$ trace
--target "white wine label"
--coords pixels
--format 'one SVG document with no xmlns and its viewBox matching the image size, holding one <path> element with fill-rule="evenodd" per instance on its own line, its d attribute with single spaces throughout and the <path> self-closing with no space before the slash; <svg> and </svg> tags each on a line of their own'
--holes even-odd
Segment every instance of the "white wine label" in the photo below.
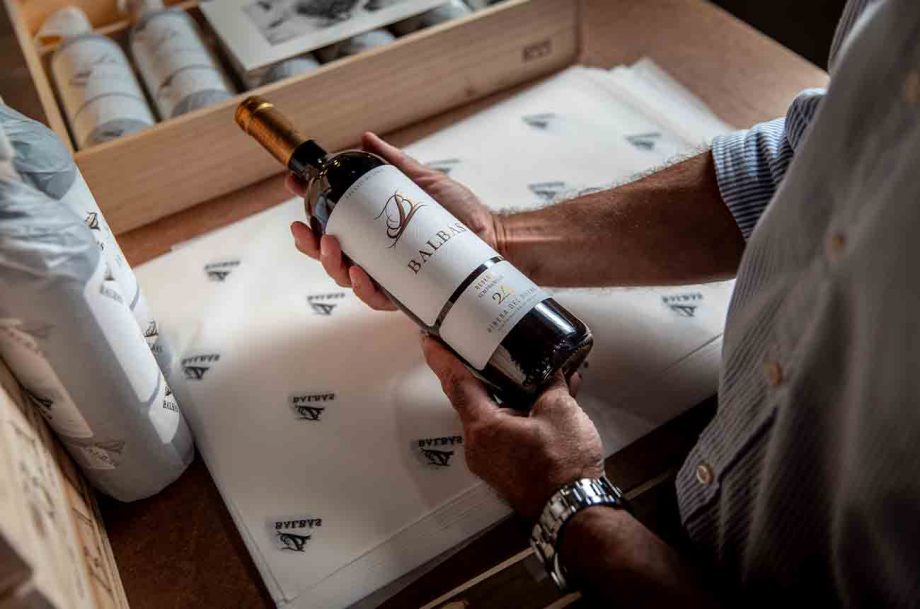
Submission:
<svg viewBox="0 0 920 609">
<path fill-rule="evenodd" d="M 338 238 L 345 253 L 364 269 L 427 326 L 433 326 L 453 293 L 472 272 L 491 259 L 498 257 L 496 252 L 395 167 L 384 165 L 370 171 L 356 181 L 339 200 L 326 225 L 328 233 Z"/>
<path fill-rule="evenodd" d="M 536 305 L 550 296 L 505 260 L 493 265 L 474 279 L 456 300 L 447 313 L 440 327 L 440 337 L 475 368 L 482 370 L 500 343 L 521 318 Z"/>
<path fill-rule="evenodd" d="M 151 112 L 127 59 L 115 42 L 100 36 L 86 36 L 66 41 L 52 58 L 51 66 L 65 110 L 77 144 L 80 148 L 138 130 L 155 122 Z"/>
<path fill-rule="evenodd" d="M 115 281 L 106 277 L 107 264 L 101 256 L 98 266 L 84 288 L 83 296 L 104 337 L 140 402 L 147 404 L 154 396 L 161 373 L 156 361 L 138 330 L 137 323 Z"/>
<path fill-rule="evenodd" d="M 222 72 L 203 42 L 192 19 L 181 10 L 164 10 L 143 18 L 133 32 L 131 43 L 132 54 L 144 81 L 162 117 L 169 118 L 227 98 L 232 95 Z"/>
<path fill-rule="evenodd" d="M 0 319 L 0 354 L 24 390 L 29 400 L 39 411 L 53 429 L 62 436 L 76 438 L 88 438 L 93 436 L 93 432 L 48 361 L 33 334 L 27 331 L 21 321 L 12 319 Z M 51 331 L 47 329 L 36 328 L 35 332 Z"/>
</svg>

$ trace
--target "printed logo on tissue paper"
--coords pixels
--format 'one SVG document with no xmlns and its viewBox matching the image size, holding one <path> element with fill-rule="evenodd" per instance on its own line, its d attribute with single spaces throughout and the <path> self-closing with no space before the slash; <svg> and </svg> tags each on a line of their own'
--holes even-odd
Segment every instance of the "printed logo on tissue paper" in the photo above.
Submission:
<svg viewBox="0 0 920 609">
<path fill-rule="evenodd" d="M 112 274 L 107 265 L 105 277 L 99 287 L 99 294 L 121 304 L 125 303 L 124 299 Z"/>
<path fill-rule="evenodd" d="M 101 228 L 97 212 L 89 212 L 86 217 L 84 221 L 87 226 L 92 230 L 101 230 Z"/>
<path fill-rule="evenodd" d="M 530 184 L 527 187 L 544 202 L 548 203 L 552 202 L 568 191 L 568 189 L 565 183 L 560 181 L 538 183 Z"/>
<path fill-rule="evenodd" d="M 460 163 L 460 159 L 443 159 L 445 160 L 432 161 L 425 164 L 428 168 L 450 176 L 451 171 Z"/>
<path fill-rule="evenodd" d="M 444 468 L 451 466 L 451 460 L 455 453 L 456 448 L 462 446 L 463 440 L 462 436 L 457 435 L 453 436 L 439 437 L 419 439 L 414 444 L 421 459 L 426 465 L 435 468 Z"/>
<path fill-rule="evenodd" d="M 181 360 L 181 364 L 184 372 L 186 380 L 198 381 L 202 380 L 210 369 L 213 364 L 220 360 L 220 354 L 204 354 L 202 355 L 191 356 Z"/>
<path fill-rule="evenodd" d="M 313 421 L 319 421 L 328 404 L 332 402 L 337 398 L 335 392 L 320 392 L 318 393 L 301 393 L 290 396 L 290 405 L 298 420 Z"/>
<path fill-rule="evenodd" d="M 228 260 L 209 263 L 204 266 L 204 271 L 207 277 L 210 281 L 221 282 L 225 281 L 232 271 L 234 269 L 240 265 L 240 260 L 236 259 Z"/>
<path fill-rule="evenodd" d="M 651 133 L 635 134 L 637 135 L 626 136 L 626 140 L 637 149 L 648 151 L 652 151 L 654 148 L 657 141 L 661 138 L 662 134 L 658 132 L 649 132 Z"/>
<path fill-rule="evenodd" d="M 334 293 L 307 295 L 307 301 L 315 315 L 330 316 L 338 303 L 331 303 L 327 301 L 345 299 L 345 292 Z"/>
<path fill-rule="evenodd" d="M 158 331 L 158 326 L 155 320 L 151 320 L 144 332 L 144 337 L 147 342 L 152 353 L 159 356 L 163 351 L 163 346 L 158 343 L 159 332 Z"/>
<path fill-rule="evenodd" d="M 537 129 L 546 130 L 556 118 L 556 114 L 552 113 L 541 113 L 531 115 L 523 116 L 522 119 L 526 124 Z"/>
<path fill-rule="evenodd" d="M 384 218 L 387 236 L 392 242 L 389 247 L 394 247 L 402 236 L 417 212 L 427 206 L 423 203 L 418 203 L 402 195 L 397 191 L 387 199 L 376 219 Z"/>
<path fill-rule="evenodd" d="M 700 293 L 683 293 L 669 296 L 662 296 L 662 302 L 675 313 L 679 316 L 688 318 L 695 317 L 696 311 L 702 302 L 704 296 Z"/>
<path fill-rule="evenodd" d="M 173 391 L 166 385 L 165 392 L 163 401 L 162 408 L 178 413 L 179 409 L 177 401 L 173 395 Z"/>
<path fill-rule="evenodd" d="M 308 541 L 310 541 L 316 529 L 322 526 L 322 519 L 313 517 L 299 517 L 295 518 L 286 518 L 270 521 L 270 527 L 273 531 L 278 548 L 283 551 L 304 552 Z"/>
</svg>

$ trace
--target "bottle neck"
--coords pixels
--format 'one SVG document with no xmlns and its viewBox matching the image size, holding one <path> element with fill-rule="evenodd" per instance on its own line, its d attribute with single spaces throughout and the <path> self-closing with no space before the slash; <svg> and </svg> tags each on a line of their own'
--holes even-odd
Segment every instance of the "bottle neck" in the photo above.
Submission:
<svg viewBox="0 0 920 609">
<path fill-rule="evenodd" d="M 328 154 L 313 140 L 307 139 L 292 125 L 290 121 L 269 102 L 263 98 L 252 96 L 243 101 L 236 110 L 235 119 L 239 126 L 267 150 L 280 162 L 296 173 L 305 174 L 308 167 L 323 168 Z"/>
<path fill-rule="evenodd" d="M 322 148 L 313 140 L 306 140 L 294 148 L 288 160 L 287 165 L 290 170 L 298 174 L 305 174 L 310 166 L 317 169 L 322 169 L 326 162 L 327 156 L 326 151 Z"/>
</svg>

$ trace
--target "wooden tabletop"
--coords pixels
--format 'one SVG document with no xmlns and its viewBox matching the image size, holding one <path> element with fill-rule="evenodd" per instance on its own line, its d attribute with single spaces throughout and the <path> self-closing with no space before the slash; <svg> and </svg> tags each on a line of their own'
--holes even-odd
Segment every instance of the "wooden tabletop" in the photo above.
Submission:
<svg viewBox="0 0 920 609">
<path fill-rule="evenodd" d="M 783 115 L 794 95 L 803 88 L 825 85 L 824 72 L 703 0 L 583 0 L 582 64 L 610 66 L 649 56 L 710 105 L 726 121 L 740 127 Z M 150 499 L 126 505 L 102 498 L 102 512 L 130 603 L 134 608 L 271 607 L 272 603 L 202 460 L 198 458 L 175 484 Z M 560 597 L 526 553 L 527 527 L 513 517 L 497 525 L 421 577 L 403 587 L 382 607 L 416 607 L 435 602 L 433 606 L 488 608 L 493 607 L 540 608 L 582 604 L 586 601 Z M 632 495 L 639 517 L 673 544 L 684 544 L 676 514 L 672 477 L 715 408 L 712 399 L 612 456 L 607 463 L 608 475 Z M 120 242 L 131 263 L 138 264 L 165 252 L 174 244 L 244 217 L 287 199 L 279 176 L 119 236 Z M 9 104 L 41 120 L 42 115 L 5 17 L 0 22 L 0 93 Z M 504 98 L 506 92 L 390 135 L 401 146 Z"/>
</svg>

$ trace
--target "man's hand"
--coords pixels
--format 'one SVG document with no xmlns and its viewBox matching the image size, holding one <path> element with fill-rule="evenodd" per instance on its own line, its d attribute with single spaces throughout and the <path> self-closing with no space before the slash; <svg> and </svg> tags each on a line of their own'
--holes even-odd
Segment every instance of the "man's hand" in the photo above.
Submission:
<svg viewBox="0 0 920 609">
<path fill-rule="evenodd" d="M 491 399 L 482 383 L 453 355 L 435 339 L 425 336 L 421 342 L 426 360 L 441 382 L 443 390 L 457 411 L 463 424 L 466 461 L 469 469 L 500 493 L 516 511 L 527 518 L 535 520 L 552 494 L 565 484 L 581 478 L 597 478 L 604 474 L 602 444 L 594 425 L 570 394 L 569 388 L 561 377 L 537 399 L 529 415 L 505 408 L 499 408 Z"/>
<path fill-rule="evenodd" d="M 463 364 L 435 339 L 425 336 L 422 345 L 427 362 L 440 380 L 444 391 L 457 411 L 463 424 L 466 459 L 469 469 L 501 494 L 520 515 L 535 521 L 550 497 L 563 485 L 581 478 L 597 478 L 604 474 L 602 445 L 595 427 L 573 398 L 561 377 L 539 397 L 529 415 L 498 407 L 489 397 L 484 387 Z M 652 607 L 715 607 L 715 601 L 702 586 L 694 568 L 625 510 L 594 506 L 576 514 L 567 526 L 561 542 L 561 556 L 572 580 L 591 594 L 590 599 L 608 601 L 611 606 Z"/>
<path fill-rule="evenodd" d="M 366 151 L 377 155 L 400 170 L 487 243 L 500 252 L 499 229 L 495 217 L 467 187 L 447 177 L 444 173 L 428 168 L 372 133 L 365 133 L 362 139 L 362 146 Z M 308 226 L 302 222 L 296 222 L 290 227 L 297 249 L 308 256 L 320 261 L 328 274 L 342 287 L 352 287 L 356 295 L 373 309 L 382 310 L 395 310 L 395 306 L 389 299 L 360 267 L 347 263 L 336 238 L 325 234 L 319 241 Z M 291 192 L 301 196 L 305 196 L 305 184 L 292 174 L 287 177 L 286 185 Z"/>
</svg>

